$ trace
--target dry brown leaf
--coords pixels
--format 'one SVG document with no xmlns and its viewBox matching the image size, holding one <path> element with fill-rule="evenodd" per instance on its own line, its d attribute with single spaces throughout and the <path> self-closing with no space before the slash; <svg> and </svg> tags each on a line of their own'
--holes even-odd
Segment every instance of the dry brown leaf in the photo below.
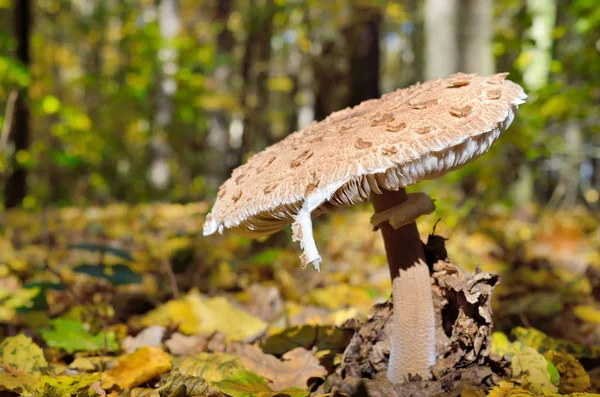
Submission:
<svg viewBox="0 0 600 397">
<path fill-rule="evenodd" d="M 545 358 L 553 363 L 556 367 L 560 375 L 560 382 L 558 386 L 559 392 L 565 394 L 577 392 L 584 392 L 590 390 L 591 386 L 590 376 L 586 372 L 581 363 L 574 357 L 568 353 L 552 351 L 547 352 L 544 354 Z"/>
<path fill-rule="evenodd" d="M 226 341 L 226 337 L 223 333 L 216 332 L 209 335 L 198 335 L 188 336 L 175 332 L 165 343 L 171 354 L 178 356 L 182 356 L 198 354 L 204 352 L 225 352 L 228 348 L 229 345 Z"/>
<path fill-rule="evenodd" d="M 153 325 L 143 330 L 137 335 L 135 337 L 131 336 L 127 336 L 122 343 L 123 350 L 127 353 L 131 353 L 144 346 L 149 346 L 160 347 L 163 336 L 165 334 L 166 328 L 162 326 L 157 325 Z"/>
<path fill-rule="evenodd" d="M 304 389 L 307 387 L 307 381 L 311 378 L 323 378 L 327 375 L 327 371 L 324 367 L 320 365 L 319 360 L 314 356 L 313 352 L 300 347 L 294 349 L 284 354 L 281 360 L 270 354 L 266 354 L 258 347 L 251 345 L 240 345 L 235 346 L 235 351 L 239 356 L 241 361 L 246 367 L 272 382 L 273 389 L 280 390 L 290 387 L 298 387 Z"/>
</svg>

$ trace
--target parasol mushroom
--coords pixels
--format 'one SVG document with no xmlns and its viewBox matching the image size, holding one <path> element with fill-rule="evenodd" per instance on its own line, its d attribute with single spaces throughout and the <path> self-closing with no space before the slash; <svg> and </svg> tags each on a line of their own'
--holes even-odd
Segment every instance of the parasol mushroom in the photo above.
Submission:
<svg viewBox="0 0 600 397">
<path fill-rule="evenodd" d="M 422 180 L 437 178 L 482 155 L 511 123 L 519 104 L 524 103 L 526 96 L 520 86 L 505 79 L 506 73 L 486 77 L 459 73 L 445 79 L 438 79 L 391 92 L 378 99 L 365 101 L 357 106 L 333 113 L 323 121 L 313 123 L 250 158 L 248 162 L 234 170 L 232 176 L 220 188 L 216 202 L 204 225 L 205 236 L 228 228 L 248 236 L 260 236 L 277 232 L 292 223 L 293 239 L 300 242 L 303 252 L 300 258 L 304 266 L 311 263 L 318 269 L 321 261 L 312 233 L 312 217 L 339 208 L 370 200 L 376 213 L 370 222 L 382 231 L 392 282 L 394 314 L 393 319 L 392 345 L 388 377 L 394 383 L 402 382 L 409 374 L 429 377 L 429 367 L 436 362 L 434 315 L 429 274 L 415 219 L 420 215 L 433 212 L 433 201 L 423 193 L 407 195 L 404 188 Z"/>
</svg>

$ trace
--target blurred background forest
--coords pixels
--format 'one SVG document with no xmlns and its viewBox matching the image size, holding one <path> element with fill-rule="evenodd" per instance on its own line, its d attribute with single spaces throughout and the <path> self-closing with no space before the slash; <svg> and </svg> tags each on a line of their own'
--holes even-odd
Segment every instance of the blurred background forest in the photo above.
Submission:
<svg viewBox="0 0 600 397">
<path fill-rule="evenodd" d="M 35 383 L 43 391 L 77 354 L 129 353 L 145 343 L 142 332 L 158 329 L 157 354 L 193 360 L 212 360 L 230 347 L 224 341 L 261 342 L 261 351 L 279 357 L 299 348 L 315 362 L 328 363 L 318 373 L 319 382 L 332 378 L 354 331 L 332 327 L 365 318 L 372 306 L 390 297 L 390 279 L 381 237 L 368 226 L 372 210 L 364 206 L 323 216 L 314 232 L 324 262 L 322 273 L 302 269 L 289 231 L 254 241 L 231 233 L 202 237 L 202 225 L 219 186 L 247 157 L 329 113 L 414 83 L 460 72 L 487 74 L 510 71 L 510 79 L 522 85 L 529 96 L 514 122 L 484 157 L 438 180 L 420 183 L 418 188 L 436 199 L 436 214 L 419 220 L 422 238 L 432 231 L 447 238 L 447 254 L 462 269 L 500 273 L 503 282 L 493 291 L 495 355 L 517 355 L 523 345 L 533 350 L 553 391 L 600 391 L 600 0 L 0 0 L 0 393 L 11 389 L 15 395 Z M 16 365 L 1 354 L 14 343 L 27 353 L 42 348 L 52 364 L 42 374 L 21 357 Z M 145 360 L 139 366 L 149 377 L 118 383 L 119 388 L 155 387 L 152 378 L 169 376 L 170 367 Z M 548 350 L 563 351 L 566 345 L 571 366 L 552 379 Z M 302 378 L 298 384 L 278 382 L 269 395 L 286 386 L 299 386 L 304 397 L 317 386 Z M 200 372 L 187 375 L 244 385 L 242 379 L 218 371 L 219 380 Z M 525 366 L 499 389 L 522 384 L 521 372 L 538 373 Z M 6 369 L 24 362 L 26 379 L 13 379 Z M 69 371 L 68 384 L 91 369 Z M 70 386 L 74 393 L 89 384 Z M 272 356 L 277 370 L 283 362 Z M 33 337 L 24 344 L 21 333 Z M 266 380 L 279 380 L 258 371 Z"/>
<path fill-rule="evenodd" d="M 460 71 L 488 74 L 504 70 L 529 93 L 528 103 L 520 109 L 517 120 L 485 158 L 425 189 L 445 191 L 452 185 L 455 201 L 484 203 L 501 202 L 510 205 L 534 201 L 556 207 L 582 204 L 598 209 L 600 178 L 600 3 L 596 0 L 412 0 L 396 1 L 374 0 L 237 0 L 0 0 L 0 173 L 2 206 L 36 210 L 49 205 L 75 205 L 154 201 L 187 202 L 212 198 L 221 182 L 251 154 L 331 112 L 410 84 Z"/>
</svg>

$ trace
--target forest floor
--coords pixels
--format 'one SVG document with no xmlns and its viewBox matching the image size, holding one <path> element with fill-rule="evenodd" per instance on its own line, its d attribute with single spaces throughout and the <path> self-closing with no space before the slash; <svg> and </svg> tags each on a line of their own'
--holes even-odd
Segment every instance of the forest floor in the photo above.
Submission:
<svg viewBox="0 0 600 397">
<path fill-rule="evenodd" d="M 462 219 L 441 219 L 435 233 L 444 236 L 449 262 L 431 263 L 433 288 L 438 315 L 438 360 L 431 380 L 413 378 L 405 385 L 392 385 L 384 378 L 389 354 L 389 276 L 380 235 L 370 229 L 368 207 L 331 214 L 316 221 L 315 238 L 324 259 L 321 272 L 299 267 L 299 248 L 290 242 L 288 231 L 257 241 L 230 234 L 202 237 L 202 224 L 209 207 L 205 202 L 187 205 L 147 204 L 49 210 L 38 215 L 14 210 L 0 219 L 0 395 L 38 396 L 274 396 L 486 396 L 517 396 L 600 395 L 600 386 L 600 221 L 584 210 L 544 212 L 533 207 L 512 211 L 492 207 L 484 216 L 471 215 Z M 419 224 L 424 242 L 434 229 L 434 217 Z"/>
</svg>

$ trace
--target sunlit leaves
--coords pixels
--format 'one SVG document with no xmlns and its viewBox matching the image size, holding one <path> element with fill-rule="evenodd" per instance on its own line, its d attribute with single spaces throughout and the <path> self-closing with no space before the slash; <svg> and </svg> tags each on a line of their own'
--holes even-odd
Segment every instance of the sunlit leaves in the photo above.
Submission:
<svg viewBox="0 0 600 397">
<path fill-rule="evenodd" d="M 77 351 L 84 351 L 95 352 L 105 350 L 109 352 L 117 351 L 120 348 L 116 342 L 114 332 L 110 331 L 101 332 L 94 335 L 84 328 L 83 324 L 77 321 L 58 319 L 52 321 L 52 330 L 44 329 L 39 331 L 49 346 L 64 350 L 69 353 Z"/>
<path fill-rule="evenodd" d="M 155 377 L 164 373 L 171 369 L 171 360 L 169 355 L 160 349 L 155 347 L 142 347 L 135 352 L 122 357 L 115 367 L 105 372 L 102 378 L 102 384 L 103 388 L 110 388 L 116 386 L 123 389 L 133 387 L 148 381 Z"/>
<path fill-rule="evenodd" d="M 30 338 L 21 334 L 16 336 L 4 339 L 0 344 L 0 360 L 3 365 L 8 366 L 20 372 L 31 374 L 40 374 L 48 365 L 41 348 L 34 343 Z"/>
<path fill-rule="evenodd" d="M 60 108 L 61 104 L 59 99 L 52 95 L 48 95 L 42 99 L 41 105 L 43 112 L 50 115 L 58 112 Z"/>
</svg>

